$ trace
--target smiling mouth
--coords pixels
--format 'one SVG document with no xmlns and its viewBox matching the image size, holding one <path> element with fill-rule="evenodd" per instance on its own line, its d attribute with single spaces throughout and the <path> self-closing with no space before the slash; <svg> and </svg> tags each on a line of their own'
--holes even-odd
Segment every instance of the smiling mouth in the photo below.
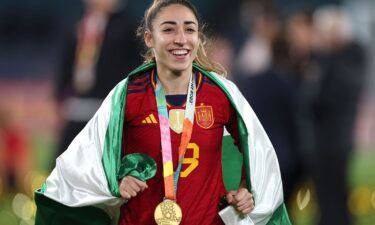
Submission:
<svg viewBox="0 0 375 225">
<path fill-rule="evenodd" d="M 186 49 L 175 49 L 168 51 L 173 55 L 179 57 L 183 57 L 189 54 L 190 51 Z"/>
</svg>

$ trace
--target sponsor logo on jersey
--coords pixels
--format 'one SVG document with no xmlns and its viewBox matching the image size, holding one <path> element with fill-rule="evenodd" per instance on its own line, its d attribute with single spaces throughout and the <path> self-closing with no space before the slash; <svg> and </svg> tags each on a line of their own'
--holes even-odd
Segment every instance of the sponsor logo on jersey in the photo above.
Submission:
<svg viewBox="0 0 375 225">
<path fill-rule="evenodd" d="M 153 114 L 151 114 L 145 118 L 142 122 L 144 124 L 156 124 L 158 123 L 156 119 Z"/>
<path fill-rule="evenodd" d="M 202 128 L 207 129 L 209 129 L 214 123 L 213 111 L 212 106 L 197 106 L 195 111 L 196 119 L 197 124 Z"/>
</svg>

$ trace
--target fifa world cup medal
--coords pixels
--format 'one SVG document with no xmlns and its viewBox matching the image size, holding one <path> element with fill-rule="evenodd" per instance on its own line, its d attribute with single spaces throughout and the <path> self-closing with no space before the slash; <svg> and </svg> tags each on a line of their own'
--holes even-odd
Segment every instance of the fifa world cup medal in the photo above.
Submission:
<svg viewBox="0 0 375 225">
<path fill-rule="evenodd" d="M 159 225 L 179 225 L 182 219 L 182 213 L 181 209 L 176 202 L 168 199 L 166 199 L 158 205 L 155 210 L 154 214 L 155 222 Z"/>
</svg>

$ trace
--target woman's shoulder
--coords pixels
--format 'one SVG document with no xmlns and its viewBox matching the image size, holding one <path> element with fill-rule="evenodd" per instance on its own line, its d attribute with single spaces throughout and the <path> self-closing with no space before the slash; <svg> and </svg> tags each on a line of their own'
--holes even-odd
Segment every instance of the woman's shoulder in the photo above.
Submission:
<svg viewBox="0 0 375 225">
<path fill-rule="evenodd" d="M 224 77 L 213 72 L 210 72 L 210 74 L 205 74 L 202 79 L 202 86 L 204 86 L 203 90 L 204 88 L 205 95 L 209 95 L 214 97 L 217 101 L 226 101 L 229 96 L 232 96 L 232 93 L 237 92 L 233 89 L 237 89 L 236 85 L 231 81 Z"/>
<path fill-rule="evenodd" d="M 210 80 L 217 85 L 222 89 L 224 89 L 228 90 L 228 89 L 232 91 L 237 91 L 238 89 L 237 85 L 232 81 L 225 76 L 212 71 L 211 70 L 206 78 Z"/>
<path fill-rule="evenodd" d="M 153 82 L 152 76 L 151 72 L 148 71 L 137 74 L 136 76 L 132 76 L 128 78 L 127 92 L 128 94 L 137 93 L 141 93 L 146 91 Z"/>
</svg>

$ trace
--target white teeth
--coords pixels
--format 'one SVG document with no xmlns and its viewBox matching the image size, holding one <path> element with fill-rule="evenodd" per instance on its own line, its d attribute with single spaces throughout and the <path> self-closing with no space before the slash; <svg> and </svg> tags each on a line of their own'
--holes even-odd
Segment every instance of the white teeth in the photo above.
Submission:
<svg viewBox="0 0 375 225">
<path fill-rule="evenodd" d="M 177 55 L 184 55 L 188 53 L 188 50 L 172 50 L 172 54 Z"/>
</svg>

